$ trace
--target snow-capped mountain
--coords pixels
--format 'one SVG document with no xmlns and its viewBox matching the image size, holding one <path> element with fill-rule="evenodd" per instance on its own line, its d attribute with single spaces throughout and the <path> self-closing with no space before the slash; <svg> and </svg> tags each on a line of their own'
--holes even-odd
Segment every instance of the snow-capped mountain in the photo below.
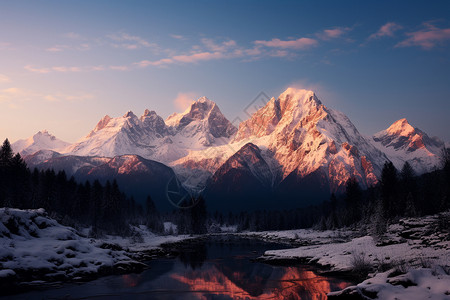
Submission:
<svg viewBox="0 0 450 300">
<path fill-rule="evenodd" d="M 126 154 L 137 154 L 146 157 L 151 156 L 154 152 L 154 143 L 159 140 L 166 131 L 164 121 L 153 111 L 146 110 L 143 116 L 139 119 L 131 110 L 121 117 L 113 118 L 107 115 L 100 120 L 96 126 L 87 136 L 64 150 L 63 152 L 67 154 L 86 156 L 100 156 L 111 157 Z"/>
<path fill-rule="evenodd" d="M 441 166 L 441 162 L 442 152 L 445 146 L 444 142 L 435 137 L 431 138 L 421 130 L 410 125 L 407 120 L 404 118 L 395 122 L 388 128 L 375 134 L 372 138 L 372 142 L 378 149 L 386 154 L 390 161 L 392 161 L 396 168 L 400 170 L 407 160 L 418 174 L 429 172 Z"/>
<path fill-rule="evenodd" d="M 237 130 L 223 115 L 217 105 L 205 97 L 203 97 L 193 103 L 184 113 L 174 114 L 165 121 L 153 111 L 146 110 L 139 119 L 131 110 L 121 117 L 113 118 L 106 116 L 100 120 L 94 129 L 84 138 L 62 151 L 67 154 L 89 156 L 101 156 L 110 157 L 127 154 L 136 154 L 146 158 L 168 163 L 187 155 L 189 150 L 199 149 L 227 143 L 229 139 Z"/>
<path fill-rule="evenodd" d="M 185 146 L 189 146 L 190 149 L 200 149 L 206 146 L 219 145 L 228 142 L 228 140 L 237 130 L 235 126 L 223 116 L 217 104 L 205 97 L 202 97 L 195 102 L 184 112 L 180 114 L 175 113 L 166 119 L 166 123 L 171 129 L 173 133 Z"/>
<path fill-rule="evenodd" d="M 363 187 L 367 187 L 376 183 L 383 164 L 387 159 L 383 153 L 378 150 L 365 139 L 345 115 L 329 108 L 325 107 L 312 91 L 289 88 L 277 98 L 273 98 L 263 107 L 258 110 L 250 119 L 241 123 L 233 142 L 250 141 L 264 150 L 266 157 L 271 157 L 276 162 L 271 164 L 277 168 L 272 170 L 274 174 L 278 174 L 283 182 L 288 176 L 300 179 L 315 172 L 320 172 L 328 182 L 330 191 L 336 191 L 342 188 L 345 183 L 351 176 L 356 177 Z"/>
<path fill-rule="evenodd" d="M 91 132 L 79 141 L 56 152 L 54 144 L 32 143 L 16 142 L 18 149 L 28 149 L 35 154 L 25 157 L 30 167 L 64 169 L 68 174 L 90 179 L 120 177 L 125 184 L 137 188 L 129 178 L 137 182 L 140 177 L 148 179 L 148 186 L 165 184 L 156 177 L 159 171 L 162 179 L 169 180 L 167 168 L 182 182 L 185 189 L 198 193 L 202 191 L 217 198 L 229 199 L 236 194 L 247 196 L 236 199 L 237 203 L 247 201 L 250 196 L 259 195 L 260 202 L 282 199 L 291 206 L 313 204 L 315 198 L 323 200 L 331 192 L 342 192 L 349 177 L 355 177 L 364 189 L 377 183 L 384 163 L 389 160 L 393 161 L 397 168 L 401 168 L 405 161 L 409 161 L 418 174 L 432 170 L 439 162 L 440 152 L 445 144 L 436 138 L 431 138 L 421 131 L 411 126 L 403 119 L 371 138 L 364 138 L 345 115 L 322 104 L 313 91 L 289 88 L 277 98 L 273 98 L 236 128 L 221 112 L 217 104 L 205 97 L 198 99 L 185 112 L 173 114 L 164 121 L 155 111 L 146 110 L 140 118 L 130 111 L 121 117 L 113 118 L 106 116 L 102 118 Z"/>
<path fill-rule="evenodd" d="M 20 153 L 22 157 L 33 154 L 40 150 L 50 150 L 59 151 L 66 147 L 70 145 L 70 143 L 65 142 L 57 138 L 46 130 L 43 130 L 38 132 L 32 136 L 26 139 L 19 140 L 13 143 L 11 146 L 14 152 Z"/>
</svg>

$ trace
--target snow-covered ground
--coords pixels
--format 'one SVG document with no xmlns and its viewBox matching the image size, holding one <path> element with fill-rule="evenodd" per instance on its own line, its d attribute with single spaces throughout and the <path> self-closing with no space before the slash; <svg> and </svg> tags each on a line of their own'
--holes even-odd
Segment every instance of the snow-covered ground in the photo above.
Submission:
<svg viewBox="0 0 450 300">
<path fill-rule="evenodd" d="M 389 299 L 424 299 L 430 296 L 434 299 L 446 299 L 450 298 L 450 246 L 450 232 L 446 232 L 448 229 L 439 229 L 439 222 L 447 222 L 450 218 L 449 213 L 445 213 L 445 219 L 437 215 L 420 218 L 401 219 L 397 224 L 391 225 L 383 238 L 375 238 L 369 235 L 357 236 L 357 232 L 343 231 L 328 231 L 298 230 L 275 232 L 245 233 L 245 235 L 275 240 L 286 240 L 290 242 L 306 246 L 290 249 L 266 251 L 260 259 L 270 262 L 291 260 L 317 264 L 332 271 L 343 272 L 349 272 L 358 267 L 358 263 L 364 265 L 372 272 L 371 278 L 361 283 L 355 291 L 365 290 L 369 284 L 377 281 L 377 285 L 370 298 Z M 410 289 L 391 283 L 404 277 L 412 278 L 414 289 Z M 389 281 L 385 278 L 395 270 L 401 273 L 400 277 L 394 275 Z M 415 298 L 409 298 L 409 294 L 420 295 Z M 381 273 L 389 269 L 387 273 Z"/>
<path fill-rule="evenodd" d="M 64 281 L 74 279 L 84 280 L 106 274 L 129 272 L 142 270 L 147 266 L 137 260 L 141 257 L 139 251 L 152 250 L 164 243 L 177 241 L 187 238 L 187 236 L 158 236 L 150 232 L 144 226 L 134 229 L 139 232 L 138 237 L 125 238 L 112 236 L 108 236 L 102 239 L 92 239 L 84 236 L 71 227 L 64 226 L 49 217 L 43 209 L 27 210 L 0 208 L 0 286 L 4 287 L 11 283 Z"/>
</svg>

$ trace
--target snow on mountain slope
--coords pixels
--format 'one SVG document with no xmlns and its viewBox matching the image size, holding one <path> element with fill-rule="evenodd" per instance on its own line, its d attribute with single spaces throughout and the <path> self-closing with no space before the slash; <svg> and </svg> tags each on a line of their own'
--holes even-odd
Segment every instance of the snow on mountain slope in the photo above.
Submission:
<svg viewBox="0 0 450 300">
<path fill-rule="evenodd" d="M 431 138 L 424 132 L 410 125 L 407 120 L 404 118 L 395 122 L 388 128 L 375 134 L 372 138 L 372 142 L 380 151 L 384 152 L 393 163 L 397 169 L 401 169 L 407 160 L 418 174 L 429 172 L 436 168 L 440 168 L 442 152 L 445 144 L 437 138 Z"/>
<path fill-rule="evenodd" d="M 300 178 L 304 177 L 320 169 L 325 172 L 332 192 L 342 188 L 346 181 L 352 176 L 356 177 L 363 187 L 371 186 L 376 183 L 381 171 L 381 167 L 387 159 L 384 155 L 361 136 L 355 127 L 345 115 L 324 106 L 312 91 L 289 88 L 277 98 L 273 98 L 263 107 L 258 110 L 250 119 L 241 123 L 234 139 L 233 143 L 245 141 L 253 143 L 265 151 L 266 156 L 272 156 L 278 164 L 278 170 L 272 170 L 275 175 L 278 171 L 282 179 L 293 173 Z"/>
<path fill-rule="evenodd" d="M 28 167 L 32 168 L 37 165 L 41 163 L 45 162 L 54 158 L 60 157 L 61 155 L 60 153 L 50 150 L 40 150 L 30 155 L 28 155 L 24 157 L 24 161 L 27 163 Z"/>
<path fill-rule="evenodd" d="M 63 171 L 69 176 L 74 175 L 81 170 L 85 169 L 89 170 L 95 167 L 103 164 L 109 161 L 111 158 L 101 157 L 78 156 L 70 155 L 63 155 L 56 153 L 54 156 L 43 161 L 39 159 L 33 160 L 34 157 L 40 153 L 38 152 L 33 155 L 25 157 L 25 161 L 26 161 L 29 168 L 36 168 L 40 170 L 52 169 L 56 172 Z"/>
<path fill-rule="evenodd" d="M 194 149 L 200 150 L 210 146 L 226 144 L 237 129 L 224 117 L 217 105 L 205 96 L 196 101 L 183 113 L 170 116 L 166 122 L 153 111 L 145 110 L 144 115 L 139 118 L 130 111 L 121 117 L 113 118 L 106 116 L 100 120 L 94 129 L 85 137 L 76 143 L 62 151 L 67 154 L 90 156 L 102 156 L 111 157 L 128 154 L 136 154 L 146 158 L 168 163 L 187 155 L 189 150 Z"/>
<path fill-rule="evenodd" d="M 15 142 L 11 145 L 14 152 L 17 152 L 24 156 L 32 154 L 40 150 L 51 150 L 58 151 L 70 145 L 70 144 L 59 139 L 58 139 L 47 131 L 48 130 L 38 131 L 35 135 L 26 139 L 19 140 Z"/>
<path fill-rule="evenodd" d="M 143 116 L 139 119 L 131 110 L 121 117 L 113 118 L 106 116 L 100 120 L 94 129 L 84 138 L 64 150 L 65 153 L 69 154 L 87 156 L 101 156 L 112 157 L 117 155 L 130 154 L 138 154 L 149 158 L 153 153 L 154 141 L 160 138 L 162 133 L 164 133 L 166 129 L 162 120 L 156 113 L 146 110 Z"/>
<path fill-rule="evenodd" d="M 224 117 L 219 108 L 214 102 L 205 97 L 202 97 L 195 102 L 184 112 L 180 114 L 175 113 L 166 119 L 166 124 L 171 128 L 173 135 L 177 137 L 178 141 L 182 143 L 190 149 L 201 149 L 205 146 L 220 145 L 228 142 L 228 139 L 237 131 L 236 127 Z"/>
</svg>

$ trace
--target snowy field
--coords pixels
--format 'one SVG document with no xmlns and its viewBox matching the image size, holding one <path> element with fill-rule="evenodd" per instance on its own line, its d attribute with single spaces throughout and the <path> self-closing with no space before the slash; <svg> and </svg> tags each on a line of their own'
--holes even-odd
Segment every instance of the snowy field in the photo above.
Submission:
<svg viewBox="0 0 450 300">
<path fill-rule="evenodd" d="M 329 295 L 336 298 L 345 299 L 351 294 L 357 294 L 363 299 L 450 299 L 450 235 L 447 222 L 442 231 L 439 223 L 443 220 L 449 220 L 448 212 L 445 219 L 436 215 L 422 218 L 401 219 L 398 223 L 389 227 L 387 232 L 382 238 L 375 238 L 369 235 L 359 236 L 357 232 L 345 231 L 330 231 L 296 230 L 276 232 L 244 233 L 244 235 L 273 240 L 285 240 L 295 244 L 306 245 L 291 249 L 266 251 L 261 259 L 268 262 L 285 261 L 298 261 L 315 264 L 336 272 L 351 272 L 361 268 L 366 268 L 370 278 L 354 287 L 348 288 L 345 292 Z"/>
<path fill-rule="evenodd" d="M 108 236 L 102 239 L 96 239 L 88 238 L 79 233 L 74 228 L 64 226 L 49 217 L 43 209 L 31 210 L 8 209 L 0 208 L 0 286 L 4 287 L 11 283 L 26 282 L 32 285 L 48 282 L 72 280 L 85 280 L 103 275 L 140 271 L 147 266 L 139 261 L 141 251 L 156 249 L 163 243 L 179 241 L 188 237 L 186 236 L 158 236 L 151 233 L 143 226 L 135 229 L 140 233 L 139 239 Z"/>
</svg>

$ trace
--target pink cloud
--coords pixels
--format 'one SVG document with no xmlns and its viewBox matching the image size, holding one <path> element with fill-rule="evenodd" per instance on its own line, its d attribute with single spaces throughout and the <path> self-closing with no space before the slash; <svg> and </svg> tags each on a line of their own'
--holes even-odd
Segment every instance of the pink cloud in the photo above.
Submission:
<svg viewBox="0 0 450 300">
<path fill-rule="evenodd" d="M 388 22 L 382 26 L 381 27 L 377 32 L 369 36 L 369 39 L 375 39 L 388 36 L 389 37 L 395 36 L 394 35 L 395 31 L 402 29 L 402 26 L 396 23 L 392 22 Z"/>
<path fill-rule="evenodd" d="M 30 65 L 27 65 L 23 68 L 26 69 L 26 70 L 34 73 L 47 74 L 45 73 L 50 73 L 51 71 L 51 69 L 47 68 L 36 68 Z"/>
<path fill-rule="evenodd" d="M 170 37 L 175 38 L 173 39 L 185 40 L 186 38 L 185 37 L 181 35 L 171 34 Z"/>
<path fill-rule="evenodd" d="M 108 67 L 112 70 L 124 71 L 128 71 L 129 69 L 129 67 L 127 66 L 113 66 L 115 65 Z"/>
<path fill-rule="evenodd" d="M 3 74 L 0 74 L 0 83 L 6 83 L 11 81 L 9 77 Z"/>
<path fill-rule="evenodd" d="M 425 29 L 414 32 L 406 33 L 408 38 L 398 43 L 395 47 L 399 47 L 418 46 L 424 49 L 429 50 L 433 48 L 438 44 L 442 43 L 450 39 L 450 28 L 438 28 L 433 25 L 429 23 L 425 23 Z"/>
<path fill-rule="evenodd" d="M 268 47 L 282 48 L 284 49 L 288 48 L 293 49 L 304 49 L 312 47 L 317 45 L 318 44 L 317 40 L 309 38 L 301 38 L 294 40 L 281 40 L 277 38 L 276 38 L 269 41 L 259 40 L 255 41 L 254 43 L 258 45 L 262 45 Z"/>
<path fill-rule="evenodd" d="M 351 28 L 345 27 L 337 27 L 335 28 L 322 30 L 324 31 L 319 33 L 316 35 L 323 40 L 328 40 L 338 38 L 345 34 L 347 32 L 351 30 Z"/>
<path fill-rule="evenodd" d="M 157 49 L 158 45 L 154 43 L 151 43 L 146 40 L 145 39 L 138 36 L 131 35 L 123 32 L 106 36 L 113 41 L 116 42 L 111 45 L 116 48 L 122 48 L 130 50 L 133 50 L 141 48 L 153 48 Z"/>
<path fill-rule="evenodd" d="M 195 100 L 198 96 L 196 93 L 192 92 L 187 92 L 185 93 L 178 93 L 176 98 L 174 99 L 174 103 L 175 107 L 181 111 L 183 111 L 187 109 Z"/>
</svg>

